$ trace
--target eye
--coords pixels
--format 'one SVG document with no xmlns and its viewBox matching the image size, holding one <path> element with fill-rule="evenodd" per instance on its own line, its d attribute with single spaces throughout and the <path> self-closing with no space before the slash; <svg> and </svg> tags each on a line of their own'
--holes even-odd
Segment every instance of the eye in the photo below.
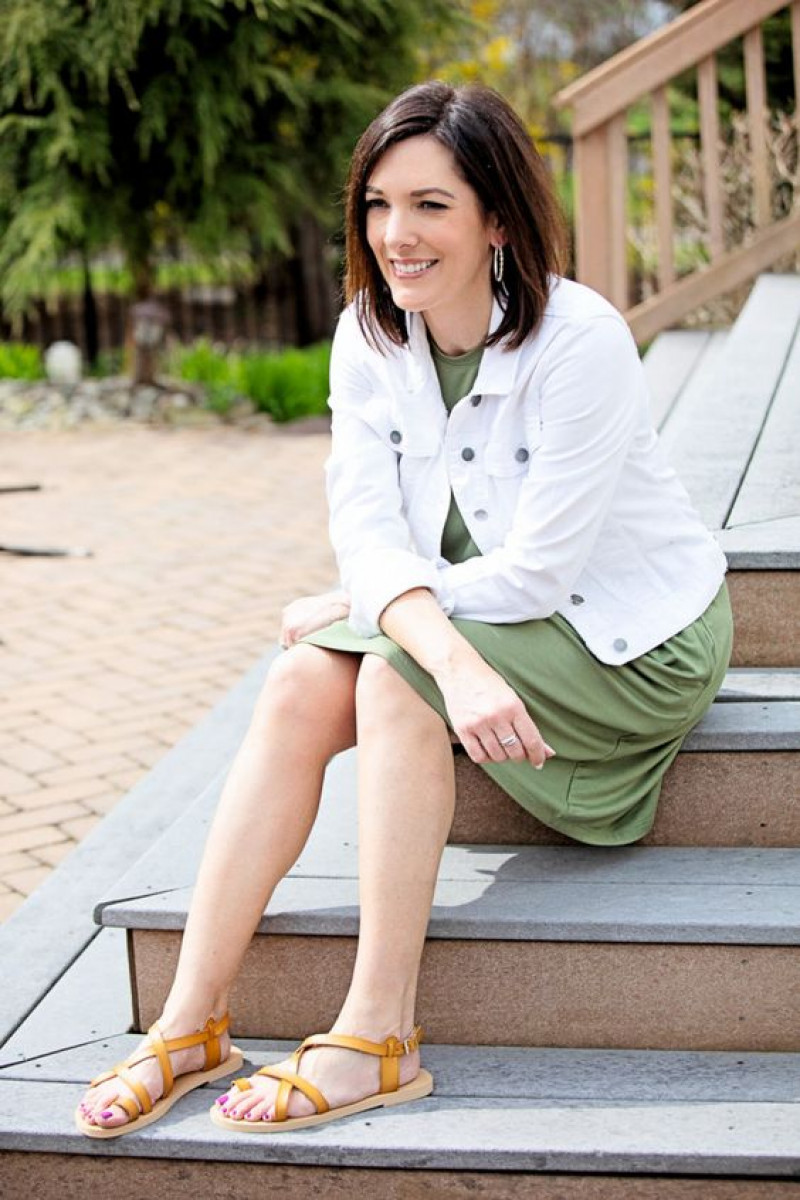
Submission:
<svg viewBox="0 0 800 1200">
<path fill-rule="evenodd" d="M 386 207 L 386 202 L 379 198 L 368 198 L 365 202 L 365 207 L 367 211 L 380 207 Z"/>
<path fill-rule="evenodd" d="M 420 202 L 420 208 L 431 210 L 445 210 L 449 207 L 445 204 L 431 200 L 424 200 Z"/>
</svg>

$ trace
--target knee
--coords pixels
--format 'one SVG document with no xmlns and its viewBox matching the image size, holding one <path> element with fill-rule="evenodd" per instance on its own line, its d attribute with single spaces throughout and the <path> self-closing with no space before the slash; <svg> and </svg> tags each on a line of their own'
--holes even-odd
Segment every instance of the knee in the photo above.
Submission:
<svg viewBox="0 0 800 1200">
<path fill-rule="evenodd" d="M 286 651 L 271 664 L 267 677 L 257 701 L 255 711 L 256 717 L 272 720 L 283 718 L 300 722 L 307 720 L 320 721 L 320 702 L 323 697 L 325 712 L 329 716 L 332 710 L 348 706 L 352 715 L 355 669 L 348 670 L 347 661 L 336 662 L 328 653 L 310 645 L 300 644 Z M 347 686 L 347 676 L 352 674 L 352 682 Z"/>
<path fill-rule="evenodd" d="M 381 656 L 369 653 L 364 656 L 358 675 L 356 687 L 356 709 L 359 734 L 376 727 L 390 731 L 399 725 L 410 721 L 416 724 L 442 724 L 441 719 L 403 677 Z"/>
</svg>

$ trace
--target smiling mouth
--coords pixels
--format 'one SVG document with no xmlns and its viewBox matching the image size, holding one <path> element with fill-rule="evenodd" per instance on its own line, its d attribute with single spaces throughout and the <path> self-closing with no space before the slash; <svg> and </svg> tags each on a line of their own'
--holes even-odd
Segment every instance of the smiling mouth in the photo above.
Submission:
<svg viewBox="0 0 800 1200">
<path fill-rule="evenodd" d="M 439 261 L 435 259 L 421 261 L 405 262 L 398 260 L 390 260 L 394 275 L 404 279 L 421 275 L 425 273 Z"/>
</svg>

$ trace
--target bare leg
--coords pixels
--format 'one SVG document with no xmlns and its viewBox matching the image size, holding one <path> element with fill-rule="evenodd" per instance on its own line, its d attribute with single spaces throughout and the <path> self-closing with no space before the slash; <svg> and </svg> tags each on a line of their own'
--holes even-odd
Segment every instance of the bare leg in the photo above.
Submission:
<svg viewBox="0 0 800 1200">
<path fill-rule="evenodd" d="M 255 928 L 274 889 L 300 855 L 316 817 L 325 765 L 335 753 L 355 743 L 355 688 L 360 659 L 299 644 L 275 662 L 255 710 L 253 720 L 228 777 L 207 842 L 187 921 L 176 976 L 158 1026 L 167 1038 L 200 1030 L 210 1015 L 219 1016 L 226 1010 L 229 990 Z M 130 1119 L 120 1106 L 106 1107 L 108 1098 L 120 1089 L 119 1081 L 113 1080 L 89 1091 L 83 1112 L 104 1128 L 124 1124 Z M 161 1093 L 161 1071 L 152 1059 L 135 1068 L 135 1073 L 155 1100 Z M 178 1073 L 203 1067 L 202 1047 L 172 1054 L 173 1069 Z M 229 1041 L 224 1035 L 222 1055 L 227 1056 Z M 325 707 L 319 706 L 319 695 L 327 697 Z"/>
<path fill-rule="evenodd" d="M 452 749 L 445 723 L 383 659 L 366 654 L 356 687 L 359 758 L 359 851 L 361 915 L 357 957 L 350 989 L 332 1030 L 380 1042 L 390 1035 L 406 1037 L 413 1027 L 418 973 L 439 864 L 454 812 L 454 775 Z M 310 1050 L 302 1057 L 301 1074 L 321 1090 L 333 1108 L 378 1092 L 378 1059 L 351 1051 L 327 1048 Z M 226 1106 L 227 1116 L 252 1120 L 269 1118 L 278 1084 L 264 1076 L 256 1077 L 251 1092 L 237 1092 Z M 400 1059 L 400 1085 L 414 1078 L 419 1069 L 419 1056 L 416 1052 Z M 312 1114 L 313 1105 L 296 1090 L 289 1101 L 289 1116 Z"/>
</svg>

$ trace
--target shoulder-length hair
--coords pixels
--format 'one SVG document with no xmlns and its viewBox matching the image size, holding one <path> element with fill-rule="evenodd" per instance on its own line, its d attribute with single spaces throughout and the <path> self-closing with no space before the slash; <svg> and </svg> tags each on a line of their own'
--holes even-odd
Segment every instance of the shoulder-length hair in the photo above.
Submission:
<svg viewBox="0 0 800 1200">
<path fill-rule="evenodd" d="M 372 121 L 355 146 L 346 187 L 346 249 L 345 300 L 354 304 L 362 332 L 375 347 L 385 340 L 400 346 L 408 339 L 404 314 L 395 304 L 366 238 L 366 185 L 381 156 L 393 145 L 420 134 L 434 137 L 452 153 L 458 173 L 475 190 L 485 216 L 494 213 L 505 234 L 503 280 L 499 285 L 491 274 L 492 290 L 504 309 L 503 321 L 487 340 L 489 346 L 507 338 L 508 347 L 517 348 L 538 327 L 547 302 L 551 275 L 563 274 L 568 257 L 566 227 L 548 170 L 519 117 L 497 92 L 480 84 L 453 87 L 437 80 L 411 87 L 399 95 Z"/>
</svg>

